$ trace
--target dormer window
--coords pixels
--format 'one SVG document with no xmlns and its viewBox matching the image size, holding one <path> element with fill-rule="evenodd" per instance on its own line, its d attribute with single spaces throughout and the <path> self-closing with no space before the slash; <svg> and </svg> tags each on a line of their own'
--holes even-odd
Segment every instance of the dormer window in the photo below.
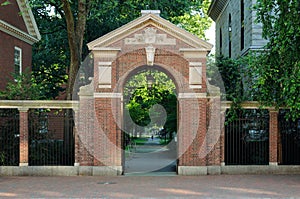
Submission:
<svg viewBox="0 0 300 199">
<path fill-rule="evenodd" d="M 14 72 L 17 76 L 18 75 L 22 73 L 22 49 L 18 47 L 15 47 L 14 52 Z"/>
</svg>

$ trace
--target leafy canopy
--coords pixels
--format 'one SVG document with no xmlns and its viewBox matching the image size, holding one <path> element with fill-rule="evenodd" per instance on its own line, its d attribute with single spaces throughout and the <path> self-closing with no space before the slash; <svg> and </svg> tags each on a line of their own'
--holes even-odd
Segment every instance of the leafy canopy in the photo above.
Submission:
<svg viewBox="0 0 300 199">
<path fill-rule="evenodd" d="M 257 21 L 263 23 L 263 36 L 269 41 L 264 51 L 256 55 L 256 57 L 250 66 L 254 74 L 258 74 L 257 80 L 255 86 L 258 92 L 258 97 L 265 105 L 279 107 L 289 107 L 291 110 L 291 115 L 294 119 L 300 117 L 300 16 L 300 0 L 287 0 L 273 1 L 257 0 L 257 3 L 254 9 L 257 11 Z"/>
<path fill-rule="evenodd" d="M 150 73 L 149 71 L 145 71 L 137 74 L 130 79 L 129 79 L 124 88 L 125 108 L 129 110 L 130 116 L 134 123 L 140 126 L 147 126 L 151 123 L 152 126 L 150 128 L 156 127 L 160 128 L 163 127 L 168 133 L 177 132 L 177 100 L 175 92 L 175 86 L 171 79 L 165 74 L 161 72 L 152 70 L 151 75 L 155 81 L 154 81 L 152 85 L 147 84 L 147 77 Z"/>
</svg>

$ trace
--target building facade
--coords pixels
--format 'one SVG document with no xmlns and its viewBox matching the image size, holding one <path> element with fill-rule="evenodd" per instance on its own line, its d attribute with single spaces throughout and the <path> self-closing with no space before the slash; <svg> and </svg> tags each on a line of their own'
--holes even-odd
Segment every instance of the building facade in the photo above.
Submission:
<svg viewBox="0 0 300 199">
<path fill-rule="evenodd" d="M 0 7 L 0 90 L 4 90 L 7 84 L 8 80 L 13 78 L 12 74 L 15 73 L 19 74 L 27 68 L 31 68 L 32 56 L 32 46 L 35 42 L 39 41 L 41 37 L 36 24 L 34 17 L 30 8 L 27 1 L 16 0 L 12 0 L 7 4 L 2 4 Z"/>
<path fill-rule="evenodd" d="M 208 14 L 216 23 L 216 55 L 222 55 L 226 57 L 235 58 L 247 54 L 250 50 L 254 50 L 259 49 L 265 46 L 267 42 L 266 40 L 262 38 L 262 24 L 256 22 L 256 12 L 252 9 L 257 0 L 213 0 L 209 9 Z"/>
</svg>

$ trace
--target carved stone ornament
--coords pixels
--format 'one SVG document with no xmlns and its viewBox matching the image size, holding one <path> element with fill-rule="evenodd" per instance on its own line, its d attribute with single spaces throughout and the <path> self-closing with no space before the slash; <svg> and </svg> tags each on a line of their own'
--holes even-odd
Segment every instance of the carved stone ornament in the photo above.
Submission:
<svg viewBox="0 0 300 199">
<path fill-rule="evenodd" d="M 90 84 L 83 86 L 80 87 L 78 95 L 81 96 L 92 96 L 94 93 L 94 80 L 91 76 L 89 79 L 91 81 Z"/>
<path fill-rule="evenodd" d="M 153 66 L 154 63 L 155 51 L 156 50 L 153 46 L 149 46 L 145 48 L 146 52 L 147 60 L 147 65 L 149 66 Z"/>
<path fill-rule="evenodd" d="M 125 44 L 135 45 L 142 44 L 151 44 L 170 45 L 176 45 L 176 39 L 171 38 L 167 38 L 167 35 L 165 34 L 157 34 L 157 30 L 156 29 L 152 27 L 147 27 L 149 28 L 145 28 L 143 33 L 141 34 L 136 34 L 135 33 L 134 38 L 126 38 L 125 40 Z"/>
</svg>

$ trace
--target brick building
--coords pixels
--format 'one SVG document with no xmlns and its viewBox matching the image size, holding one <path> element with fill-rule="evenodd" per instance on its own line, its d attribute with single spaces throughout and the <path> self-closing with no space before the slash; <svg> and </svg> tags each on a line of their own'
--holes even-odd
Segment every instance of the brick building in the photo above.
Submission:
<svg viewBox="0 0 300 199">
<path fill-rule="evenodd" d="M 39 41 L 41 37 L 38 29 L 33 15 L 27 1 L 17 0 L 10 0 L 8 4 L 0 6 L 0 90 L 6 89 L 5 88 L 9 77 L 11 79 L 13 73 L 20 73 L 25 70 L 26 67 L 31 68 L 32 56 L 32 46 L 35 42 Z M 1 1 L 2 4 L 5 1 Z"/>
<path fill-rule="evenodd" d="M 223 55 L 226 57 L 236 58 L 236 57 L 244 55 L 250 50 L 260 49 L 266 45 L 267 41 L 262 38 L 262 24 L 257 23 L 255 22 L 256 16 L 256 12 L 252 8 L 256 1 L 254 0 L 213 0 L 209 9 L 208 14 L 216 23 L 216 55 Z"/>
</svg>

